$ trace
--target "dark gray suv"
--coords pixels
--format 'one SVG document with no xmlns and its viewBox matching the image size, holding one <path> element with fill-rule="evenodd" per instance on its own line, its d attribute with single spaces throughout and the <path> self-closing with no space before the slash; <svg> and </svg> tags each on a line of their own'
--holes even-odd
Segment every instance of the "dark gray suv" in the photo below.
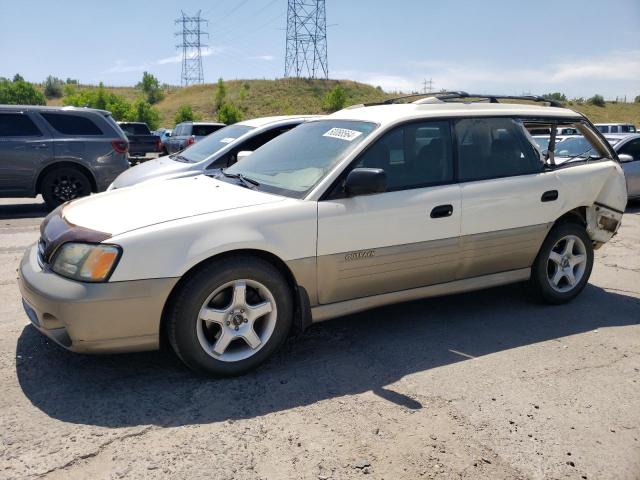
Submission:
<svg viewBox="0 0 640 480">
<path fill-rule="evenodd" d="M 115 177 L 128 168 L 128 139 L 107 111 L 86 108 L 0 105 L 0 197 L 34 197 L 41 193 L 47 205 L 51 208 L 72 199 L 105 190 Z"/>
</svg>

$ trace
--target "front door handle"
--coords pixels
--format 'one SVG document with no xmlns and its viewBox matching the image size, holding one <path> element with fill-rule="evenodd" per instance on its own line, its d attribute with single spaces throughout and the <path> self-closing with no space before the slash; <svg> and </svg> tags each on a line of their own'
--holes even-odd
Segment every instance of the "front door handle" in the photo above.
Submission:
<svg viewBox="0 0 640 480">
<path fill-rule="evenodd" d="M 543 202 L 547 202 L 554 201 L 558 199 L 558 191 L 556 190 L 551 190 L 543 193 L 541 197 L 541 201 Z"/>
<path fill-rule="evenodd" d="M 432 218 L 443 218 L 451 216 L 453 212 L 453 206 L 449 204 L 445 204 L 447 205 L 440 205 L 433 208 L 430 214 L 431 219 Z"/>
</svg>

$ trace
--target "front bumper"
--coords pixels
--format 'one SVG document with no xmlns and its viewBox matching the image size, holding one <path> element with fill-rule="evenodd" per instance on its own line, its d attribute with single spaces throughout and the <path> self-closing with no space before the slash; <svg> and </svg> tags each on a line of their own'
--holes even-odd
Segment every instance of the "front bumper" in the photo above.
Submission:
<svg viewBox="0 0 640 480">
<path fill-rule="evenodd" d="M 153 279 L 121 282 L 85 283 L 69 280 L 41 267 L 37 257 L 37 246 L 33 245 L 26 251 L 20 266 L 18 281 L 26 313 L 34 327 L 63 347 L 72 351 L 88 353 L 110 353 L 152 350 L 159 348 L 160 323 L 163 307 L 178 278 Z"/>
</svg>

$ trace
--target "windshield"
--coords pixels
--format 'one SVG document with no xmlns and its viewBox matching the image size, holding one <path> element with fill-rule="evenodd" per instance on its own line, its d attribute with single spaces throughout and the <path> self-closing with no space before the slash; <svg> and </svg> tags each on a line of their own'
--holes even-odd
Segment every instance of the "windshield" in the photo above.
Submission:
<svg viewBox="0 0 640 480">
<path fill-rule="evenodd" d="M 356 148 L 378 125 L 369 122 L 337 120 L 321 120 L 303 124 L 280 136 L 256 150 L 250 155 L 224 171 L 228 174 L 239 174 L 259 183 L 259 189 L 296 198 L 302 198 L 340 161 Z M 222 176 L 219 178 L 224 181 L 235 181 L 231 178 Z"/>
<path fill-rule="evenodd" d="M 253 129 L 253 127 L 235 124 L 220 129 L 184 150 L 179 155 L 179 160 L 194 163 L 199 162 L 208 158 L 244 134 Z"/>
<path fill-rule="evenodd" d="M 532 138 L 534 139 L 541 151 L 546 151 L 550 142 L 550 137 L 543 137 L 533 136 Z"/>
</svg>

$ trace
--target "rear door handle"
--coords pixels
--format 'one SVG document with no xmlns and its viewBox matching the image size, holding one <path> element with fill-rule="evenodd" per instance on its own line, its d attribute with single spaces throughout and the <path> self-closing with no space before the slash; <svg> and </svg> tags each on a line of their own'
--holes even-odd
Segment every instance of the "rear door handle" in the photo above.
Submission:
<svg viewBox="0 0 640 480">
<path fill-rule="evenodd" d="M 543 193 L 541 197 L 541 201 L 543 202 L 547 202 L 554 201 L 558 199 L 558 191 L 556 190 L 551 190 Z"/>
<path fill-rule="evenodd" d="M 433 208 L 430 214 L 431 219 L 432 218 L 443 218 L 451 216 L 453 212 L 453 206 L 449 204 L 445 204 L 447 205 L 440 205 Z"/>
</svg>

